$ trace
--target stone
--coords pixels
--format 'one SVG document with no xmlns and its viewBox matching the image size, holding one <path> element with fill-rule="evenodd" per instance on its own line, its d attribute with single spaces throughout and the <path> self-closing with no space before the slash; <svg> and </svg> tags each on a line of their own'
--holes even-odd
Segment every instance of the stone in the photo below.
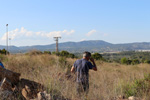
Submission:
<svg viewBox="0 0 150 100">
<path fill-rule="evenodd" d="M 143 99 L 136 97 L 132 96 L 127 99 L 129 100 L 143 100 Z"/>
<path fill-rule="evenodd" d="M 22 89 L 22 94 L 25 99 L 28 100 L 29 100 L 28 94 L 25 88 Z"/>
<path fill-rule="evenodd" d="M 0 91 L 0 99 L 3 100 L 14 100 L 13 96 L 13 92 L 12 91 L 4 90 L 5 91 Z"/>
<path fill-rule="evenodd" d="M 22 74 L 14 72 L 0 67 L 0 81 L 5 78 L 9 80 L 11 83 L 12 84 L 16 85 L 19 81 L 20 79 L 20 75 Z"/>
<path fill-rule="evenodd" d="M 21 90 L 22 91 L 22 95 L 27 99 L 33 99 L 37 98 L 37 95 L 41 90 L 42 92 L 44 87 L 40 84 L 36 82 L 25 79 L 21 79 L 20 83 L 19 81 L 19 87 L 18 85 L 20 91 Z"/>
<path fill-rule="evenodd" d="M 37 95 L 37 99 L 40 100 L 51 100 L 51 98 L 50 94 L 47 94 L 45 90 L 44 92 L 39 92 Z"/>
<path fill-rule="evenodd" d="M 5 90 L 12 91 L 12 85 L 10 81 L 8 79 L 4 78 L 0 83 L 1 83 L 0 86 L 0 90 Z"/>
</svg>

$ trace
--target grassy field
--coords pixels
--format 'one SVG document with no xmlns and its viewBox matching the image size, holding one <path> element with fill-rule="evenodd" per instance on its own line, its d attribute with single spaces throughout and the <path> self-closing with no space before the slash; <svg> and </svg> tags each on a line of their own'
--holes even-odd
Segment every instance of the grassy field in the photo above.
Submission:
<svg viewBox="0 0 150 100">
<path fill-rule="evenodd" d="M 76 95 L 75 75 L 70 72 L 70 69 L 76 59 L 66 58 L 60 57 L 53 55 L 48 55 L 44 54 L 40 55 L 33 55 L 17 54 L 19 55 L 0 56 L 6 68 L 16 72 L 21 73 L 21 78 L 24 78 L 32 80 L 38 82 L 42 84 L 46 87 L 46 91 L 52 94 L 53 98 L 60 100 L 79 100 Z M 99 71 L 95 72 L 91 70 L 89 73 L 90 75 L 90 90 L 88 96 L 88 100 L 113 100 L 113 98 L 121 95 L 126 97 L 134 95 L 134 96 L 139 97 L 145 100 L 150 100 L 150 95 L 149 91 L 150 83 L 149 85 L 150 80 L 148 75 L 150 72 L 150 66 L 149 64 L 129 65 L 123 65 L 115 63 L 108 63 L 100 61 L 96 61 L 97 66 Z"/>
</svg>

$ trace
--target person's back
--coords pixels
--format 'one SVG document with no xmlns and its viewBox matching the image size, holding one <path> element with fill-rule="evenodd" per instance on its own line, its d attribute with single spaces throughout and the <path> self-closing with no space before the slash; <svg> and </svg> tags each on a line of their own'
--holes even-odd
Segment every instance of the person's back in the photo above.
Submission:
<svg viewBox="0 0 150 100">
<path fill-rule="evenodd" d="M 77 82 L 88 83 L 89 73 L 89 69 L 93 69 L 92 68 L 89 61 L 88 61 L 84 59 L 79 59 L 81 60 L 78 60 L 74 63 L 75 71 L 77 75 L 77 80 L 76 78 Z"/>
</svg>

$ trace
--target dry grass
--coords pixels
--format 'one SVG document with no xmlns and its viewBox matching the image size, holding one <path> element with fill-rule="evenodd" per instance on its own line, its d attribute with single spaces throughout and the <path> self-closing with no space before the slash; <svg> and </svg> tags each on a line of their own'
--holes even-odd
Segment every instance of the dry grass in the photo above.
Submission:
<svg viewBox="0 0 150 100">
<path fill-rule="evenodd" d="M 70 68 L 73 64 L 76 59 L 70 59 L 60 58 L 56 56 L 52 55 L 23 55 L 19 54 L 21 55 L 12 55 L 8 56 L 8 59 L 3 59 L 3 64 L 4 62 L 5 67 L 16 72 L 17 72 L 21 73 L 21 77 L 24 78 L 28 79 L 33 80 L 42 84 L 46 87 L 47 87 L 47 91 L 51 93 L 54 98 L 56 97 L 56 96 L 60 98 L 57 100 L 61 100 L 69 98 L 69 99 L 73 100 L 77 99 L 76 93 L 75 82 L 75 77 L 74 75 L 70 73 Z M 99 71 L 95 72 L 91 70 L 89 73 L 90 75 L 90 89 L 88 97 L 89 100 L 111 100 L 111 98 L 121 95 L 124 95 L 123 88 L 124 90 L 123 86 L 134 81 L 136 79 L 140 79 L 144 78 L 144 74 L 149 73 L 150 73 L 150 67 L 148 64 L 130 65 L 122 65 L 115 63 L 107 63 L 99 61 L 96 61 L 97 66 Z M 146 94 L 142 97 L 148 98 L 150 97 Z"/>
</svg>

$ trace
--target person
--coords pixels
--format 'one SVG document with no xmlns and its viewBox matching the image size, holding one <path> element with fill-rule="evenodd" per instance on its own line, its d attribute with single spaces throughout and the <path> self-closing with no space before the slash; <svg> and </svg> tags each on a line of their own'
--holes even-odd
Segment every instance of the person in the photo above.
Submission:
<svg viewBox="0 0 150 100">
<path fill-rule="evenodd" d="M 83 58 L 81 59 L 79 59 L 75 61 L 73 67 L 72 65 L 71 71 L 72 73 L 76 73 L 77 77 L 76 76 L 77 89 L 77 93 L 79 96 L 80 97 L 82 92 L 84 95 L 85 93 L 86 98 L 89 90 L 89 69 L 91 69 L 95 71 L 97 71 L 97 68 L 95 62 L 93 58 L 91 58 L 91 53 L 86 51 L 85 53 L 84 51 Z"/>
<path fill-rule="evenodd" d="M 0 58 L 0 67 L 4 68 L 5 70 L 5 68 Z"/>
</svg>

